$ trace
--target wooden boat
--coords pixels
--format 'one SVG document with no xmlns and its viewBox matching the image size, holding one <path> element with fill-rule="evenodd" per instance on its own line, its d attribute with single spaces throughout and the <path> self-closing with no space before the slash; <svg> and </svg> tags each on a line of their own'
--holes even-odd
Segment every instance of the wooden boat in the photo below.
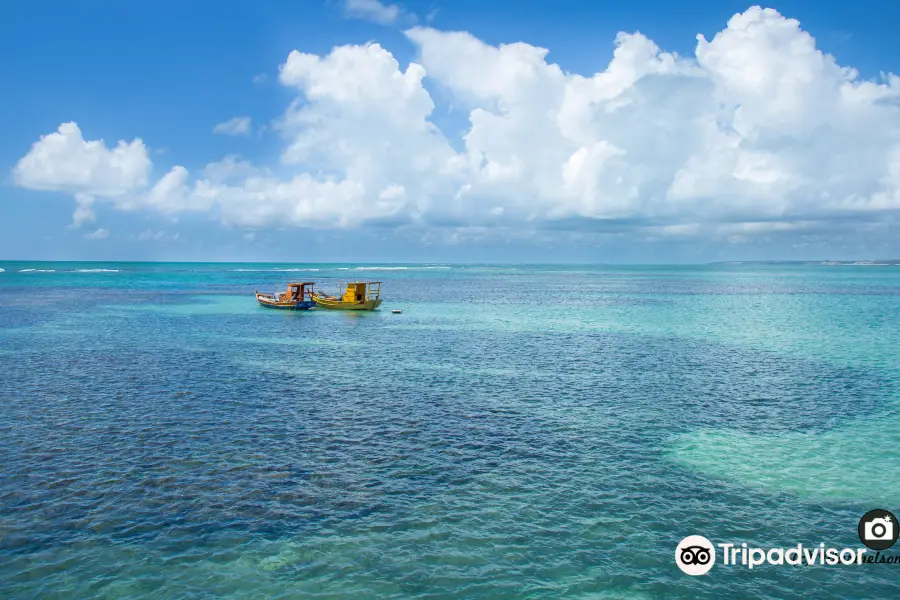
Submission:
<svg viewBox="0 0 900 600">
<path fill-rule="evenodd" d="M 257 291 L 255 292 L 257 300 L 261 306 L 278 309 L 289 310 L 308 310 L 317 306 L 314 297 L 314 282 L 293 282 L 288 284 L 285 292 L 280 294 L 263 294 Z"/>
<path fill-rule="evenodd" d="M 380 295 L 380 282 L 353 282 L 347 283 L 345 289 L 342 283 L 338 297 L 319 293 L 313 295 L 317 308 L 340 310 L 375 310 L 382 302 Z"/>
</svg>

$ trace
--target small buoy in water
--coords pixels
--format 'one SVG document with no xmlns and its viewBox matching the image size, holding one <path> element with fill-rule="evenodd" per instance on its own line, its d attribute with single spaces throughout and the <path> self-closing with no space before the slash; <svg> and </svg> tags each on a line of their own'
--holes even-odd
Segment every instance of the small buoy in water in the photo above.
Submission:
<svg viewBox="0 0 900 600">
<path fill-rule="evenodd" d="M 393 309 L 391 312 L 394 314 L 402 314 L 402 310 L 398 309 Z"/>
</svg>

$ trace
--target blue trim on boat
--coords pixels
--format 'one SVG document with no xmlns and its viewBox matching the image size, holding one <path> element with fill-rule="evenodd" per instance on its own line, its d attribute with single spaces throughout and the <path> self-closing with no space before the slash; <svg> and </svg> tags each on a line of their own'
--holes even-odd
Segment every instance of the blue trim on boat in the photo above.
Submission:
<svg viewBox="0 0 900 600">
<path fill-rule="evenodd" d="M 315 301 L 302 301 L 304 302 L 299 302 L 293 305 L 279 305 L 264 303 L 260 302 L 259 304 L 264 307 L 269 308 L 284 310 L 308 310 L 315 307 Z"/>
</svg>

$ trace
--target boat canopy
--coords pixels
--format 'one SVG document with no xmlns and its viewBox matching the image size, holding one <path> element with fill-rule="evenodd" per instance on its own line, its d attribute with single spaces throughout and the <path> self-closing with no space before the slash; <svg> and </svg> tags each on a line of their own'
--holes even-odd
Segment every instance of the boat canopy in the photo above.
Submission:
<svg viewBox="0 0 900 600">
<path fill-rule="evenodd" d="M 314 282 L 292 282 L 287 285 L 287 291 L 285 300 L 302 300 L 304 296 L 311 295 Z"/>
<path fill-rule="evenodd" d="M 370 300 L 378 299 L 380 295 L 380 281 L 374 281 L 372 282 L 351 282 L 347 284 L 341 299 L 343 302 L 354 303 L 364 302 Z"/>
</svg>

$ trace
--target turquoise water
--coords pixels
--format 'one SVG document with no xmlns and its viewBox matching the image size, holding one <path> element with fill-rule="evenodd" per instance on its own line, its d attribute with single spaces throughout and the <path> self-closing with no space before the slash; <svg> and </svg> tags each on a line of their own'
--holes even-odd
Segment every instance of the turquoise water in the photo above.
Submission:
<svg viewBox="0 0 900 600">
<path fill-rule="evenodd" d="M 898 565 L 733 568 L 717 565 L 706 578 L 684 576 L 673 563 L 674 547 L 687 534 L 765 547 L 805 544 L 857 548 L 857 519 L 872 507 L 900 511 L 900 267 L 796 266 L 600 267 L 516 266 L 13 263 L 6 262 L 0 276 L 0 598 L 807 598 L 900 597 Z M 339 280 L 383 279 L 383 310 L 370 314 L 275 312 L 257 307 L 251 292 L 280 290 L 290 279 L 313 280 L 332 291 Z"/>
</svg>

